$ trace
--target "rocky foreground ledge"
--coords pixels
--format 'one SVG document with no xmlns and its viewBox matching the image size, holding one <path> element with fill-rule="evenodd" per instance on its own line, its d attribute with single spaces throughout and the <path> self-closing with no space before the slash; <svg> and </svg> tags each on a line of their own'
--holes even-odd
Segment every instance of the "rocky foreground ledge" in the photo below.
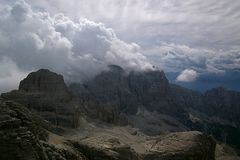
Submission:
<svg viewBox="0 0 240 160">
<path fill-rule="evenodd" d="M 48 142 L 49 136 L 50 131 L 52 130 L 52 126 L 48 122 L 44 120 L 40 117 L 33 114 L 27 109 L 23 106 L 11 101 L 6 101 L 0 98 L 0 159 L 3 160 L 63 160 L 67 159 L 72 160 L 81 160 L 86 159 L 82 154 L 73 148 L 72 149 L 70 144 L 66 147 L 58 147 Z"/>
<path fill-rule="evenodd" d="M 137 160 L 215 160 L 215 148 L 216 144 L 214 140 L 210 137 L 199 132 L 178 132 L 160 136 L 152 137 L 147 136 L 137 132 L 132 129 L 133 128 L 113 127 L 115 128 L 101 129 L 97 132 L 93 133 L 88 137 L 84 138 L 79 141 L 76 138 L 72 141 L 75 147 L 78 148 L 89 157 L 89 155 L 93 159 L 106 159 Z M 97 158 L 91 155 L 98 155 L 99 157 Z"/>
<path fill-rule="evenodd" d="M 170 160 L 174 159 L 181 160 L 215 160 L 215 141 L 210 137 L 199 132 L 179 132 L 157 137 L 149 137 L 131 128 L 125 127 L 116 128 L 106 127 L 105 128 L 97 127 L 92 124 L 85 122 L 86 128 L 71 130 L 71 134 L 68 134 L 60 136 L 52 130 L 52 126 L 46 121 L 30 112 L 27 108 L 12 101 L 0 100 L 0 159 L 17 160 L 85 160 L 156 160 Z"/>
</svg>

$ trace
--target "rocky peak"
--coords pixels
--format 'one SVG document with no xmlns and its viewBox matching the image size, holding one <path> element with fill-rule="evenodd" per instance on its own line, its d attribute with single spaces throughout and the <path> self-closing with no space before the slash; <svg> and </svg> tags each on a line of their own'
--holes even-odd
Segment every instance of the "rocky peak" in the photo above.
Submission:
<svg viewBox="0 0 240 160">
<path fill-rule="evenodd" d="M 140 71 L 142 72 L 133 71 L 129 73 L 125 72 L 121 67 L 115 65 L 111 65 L 108 70 L 104 71 L 96 76 L 91 80 L 79 85 L 70 85 L 70 89 L 76 97 L 79 97 L 79 99 L 88 105 L 89 113 L 101 113 L 98 108 L 103 108 L 100 106 L 105 106 L 103 110 L 108 106 L 108 109 L 112 107 L 111 111 L 119 110 L 121 112 L 128 114 L 135 114 L 139 106 L 145 106 L 152 109 L 159 109 L 164 104 L 169 103 L 164 100 L 160 101 L 158 100 L 162 97 L 166 96 L 169 91 L 169 84 L 167 79 L 163 71 L 155 70 L 157 71 Z M 170 111 L 168 112 L 172 112 L 172 109 L 170 107 Z M 92 111 L 97 109 L 97 112 Z M 92 105 L 89 105 L 90 101 Z M 107 115 L 109 110 L 107 109 Z"/>
<path fill-rule="evenodd" d="M 30 73 L 25 79 L 21 81 L 19 86 L 19 90 L 29 92 L 44 92 L 58 94 L 66 93 L 67 91 L 67 87 L 64 82 L 63 76 L 50 71 L 46 69 L 41 69 L 37 71 Z"/>
<path fill-rule="evenodd" d="M 98 75 L 91 81 L 90 80 L 91 85 L 96 85 L 96 86 L 105 88 L 106 86 L 109 89 L 114 86 L 114 90 L 117 86 L 122 85 L 123 85 L 125 76 L 125 72 L 120 66 L 114 65 L 109 65 L 108 68 L 108 70 L 102 72 Z"/>
<path fill-rule="evenodd" d="M 110 71 L 114 72 L 123 73 L 124 73 L 123 67 L 122 69 L 120 66 L 116 65 L 109 65 L 108 67 Z"/>
<path fill-rule="evenodd" d="M 42 116 L 46 120 L 58 127 L 73 127 L 73 128 L 77 126 L 77 121 L 78 117 L 76 116 L 79 112 L 77 111 L 77 107 L 75 107 L 75 103 L 72 96 L 68 90 L 68 89 L 64 82 L 63 76 L 50 71 L 46 69 L 41 69 L 37 71 L 30 73 L 25 79 L 20 82 L 19 89 L 8 93 L 2 94 L 1 96 L 8 100 L 12 100 L 24 105 L 31 111 Z"/>
<path fill-rule="evenodd" d="M 168 93 L 169 88 L 169 84 L 167 79 L 163 71 L 156 70 L 156 71 L 137 72 L 131 72 L 129 76 L 129 80 L 130 88 L 134 89 L 135 90 L 139 90 L 140 92 L 144 92 L 149 95 L 155 94 L 156 95 L 157 93 L 157 96 L 161 95 L 165 95 L 167 91 Z"/>
</svg>

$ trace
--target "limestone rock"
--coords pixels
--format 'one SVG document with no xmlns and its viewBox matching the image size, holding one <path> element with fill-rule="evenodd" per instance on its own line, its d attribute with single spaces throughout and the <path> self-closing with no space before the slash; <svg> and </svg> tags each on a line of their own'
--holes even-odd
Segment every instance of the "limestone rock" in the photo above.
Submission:
<svg viewBox="0 0 240 160">
<path fill-rule="evenodd" d="M 50 144 L 47 142 L 48 138 L 48 133 L 51 129 L 51 125 L 39 117 L 33 114 L 27 109 L 23 106 L 11 101 L 7 101 L 0 99 L 0 159 L 3 160 L 7 159 L 10 160 L 65 160 L 69 159 L 78 160 L 84 160 L 84 156 L 80 152 L 59 148 Z"/>
<path fill-rule="evenodd" d="M 212 137 L 197 131 L 182 132 L 178 132 L 156 136 L 148 136 L 133 128 L 129 127 L 105 126 L 104 128 L 97 124 L 91 123 L 85 126 L 81 129 L 82 133 L 79 133 L 70 137 L 71 143 L 87 157 L 91 160 L 102 160 L 106 159 L 121 160 L 215 160 L 215 150 L 216 142 Z M 132 134 L 135 130 L 136 132 Z"/>
<path fill-rule="evenodd" d="M 200 132 L 193 131 L 191 132 L 179 132 L 168 134 L 170 135 L 163 136 L 147 142 L 147 148 L 148 152 L 144 154 L 143 159 L 146 160 L 170 160 L 174 159 L 183 160 L 214 160 L 215 158 L 215 149 L 216 143 L 213 139 L 212 137 L 205 135 L 204 134 Z"/>
<path fill-rule="evenodd" d="M 236 91 L 234 91 L 228 90 L 222 87 L 217 87 L 219 88 L 215 88 L 208 91 L 203 95 L 203 100 L 205 105 L 201 108 L 200 109 L 204 112 L 205 112 L 210 116 L 217 116 L 219 117 L 230 121 L 238 126 L 240 125 L 240 118 L 239 120 L 240 112 L 240 100 L 239 102 L 240 97 L 240 93 Z"/>
<path fill-rule="evenodd" d="M 185 113 L 183 108 L 177 106 L 174 101 L 167 96 L 170 94 L 170 85 L 164 73 L 164 72 L 156 70 L 157 71 L 134 72 L 126 73 L 121 67 L 117 66 L 109 66 L 109 70 L 104 71 L 92 79 L 82 84 L 72 84 L 69 88 L 73 93 L 84 105 L 87 113 L 90 113 L 90 117 L 98 118 L 101 120 L 109 122 L 114 122 L 117 124 L 127 124 L 123 121 L 116 123 L 115 119 L 125 119 L 121 118 L 124 113 L 126 116 L 137 114 L 139 107 L 144 107 L 151 111 L 155 111 L 172 115 L 183 118 Z M 100 115 L 96 115 L 96 113 L 101 113 L 101 111 L 104 112 Z M 99 108 L 103 108 L 100 112 Z M 104 117 L 100 116 L 102 115 L 106 115 Z"/>
<path fill-rule="evenodd" d="M 55 95 L 66 95 L 68 94 L 67 87 L 64 82 L 63 76 L 61 75 L 59 75 L 46 69 L 41 69 L 37 71 L 30 73 L 25 79 L 20 82 L 19 89 L 20 91 L 33 92 L 44 92 L 51 93 Z"/>
<path fill-rule="evenodd" d="M 217 144 L 216 149 L 216 160 L 240 160 L 239 152 L 238 154 L 237 151 L 233 148 L 227 145 L 222 143 L 223 144 Z"/>
<path fill-rule="evenodd" d="M 101 73 L 92 79 L 82 84 L 75 84 L 70 86 L 70 89 L 76 97 L 77 96 L 84 106 L 86 113 L 95 119 L 99 119 L 109 123 L 120 124 L 118 119 L 127 119 L 127 123 L 120 123 L 123 124 L 130 124 L 138 128 L 143 132 L 150 135 L 157 135 L 161 133 L 180 131 L 195 130 L 214 135 L 215 138 L 223 142 L 240 147 L 240 140 L 237 138 L 240 132 L 239 122 L 240 110 L 240 93 L 236 91 L 231 91 L 220 87 L 215 89 L 210 90 L 205 93 L 202 93 L 169 83 L 164 73 L 164 72 L 158 70 L 144 71 L 138 71 L 127 72 L 118 66 L 110 66 L 108 70 Z M 122 114 L 126 118 L 119 118 Z M 138 112 L 144 109 L 144 112 Z"/>
<path fill-rule="evenodd" d="M 80 142 L 74 141 L 76 142 L 72 142 L 75 147 L 76 148 L 82 152 L 85 156 L 91 160 L 135 160 L 139 160 L 139 155 L 128 145 L 122 144 L 117 138 L 113 138 L 106 136 L 102 137 L 94 137 L 88 138 Z"/>
<path fill-rule="evenodd" d="M 25 106 L 33 112 L 41 116 L 45 119 L 49 121 L 57 127 L 73 127 L 73 128 L 77 127 L 79 112 L 77 103 L 73 99 L 65 84 L 62 76 L 45 69 L 38 70 L 40 71 L 30 73 L 25 79 L 21 81 L 19 86 L 19 90 L 11 91 L 12 92 L 2 94 L 1 97 L 4 97 L 6 99 L 15 101 Z"/>
</svg>

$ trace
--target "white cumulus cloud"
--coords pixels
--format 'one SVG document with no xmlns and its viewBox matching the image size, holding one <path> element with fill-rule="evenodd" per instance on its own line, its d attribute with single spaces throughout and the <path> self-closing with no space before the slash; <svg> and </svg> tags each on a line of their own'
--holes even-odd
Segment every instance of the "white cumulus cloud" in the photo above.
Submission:
<svg viewBox="0 0 240 160">
<path fill-rule="evenodd" d="M 143 70 L 151 67 L 151 65 L 146 58 L 140 51 L 140 46 L 134 43 L 128 43 L 118 38 L 113 29 L 107 28 L 104 24 L 91 21 L 87 19 L 81 18 L 79 20 L 75 21 L 61 13 L 51 16 L 48 12 L 36 11 L 27 3 L 22 0 L 20 0 L 11 5 L 6 5 L 0 8 L 0 35 L 0 61 L 0 68 L 4 68 L 5 66 L 14 64 L 14 70 L 25 73 L 41 68 L 46 68 L 64 75 L 67 81 L 80 81 L 91 77 L 103 70 L 107 68 L 108 65 L 113 64 L 119 65 L 126 69 Z M 1 84 L 0 88 L 2 88 L 7 79 L 3 76 L 0 77 Z M 3 61 L 4 57 L 8 59 Z"/>
<path fill-rule="evenodd" d="M 146 56 L 150 59 L 152 63 L 162 68 L 167 72 L 180 72 L 186 68 L 191 68 L 200 73 L 205 74 L 216 74 L 223 73 L 229 70 L 235 70 L 240 69 L 240 62 L 239 64 L 240 56 L 240 48 L 228 50 L 207 49 L 203 48 L 196 48 L 190 47 L 186 45 L 181 45 L 173 43 L 161 43 L 161 45 L 151 49 L 149 49 L 144 52 Z"/>
<path fill-rule="evenodd" d="M 19 88 L 18 87 L 18 82 L 24 78 L 26 77 L 27 73 L 20 70 L 18 68 L 15 63 L 11 60 L 5 57 L 1 59 L 0 60 L 0 65 L 1 63 L 0 72 L 0 93 L 15 89 Z"/>
<path fill-rule="evenodd" d="M 180 73 L 180 76 L 179 74 L 176 80 L 180 82 L 192 82 L 196 80 L 198 76 L 197 72 L 191 69 L 186 69 Z"/>
</svg>

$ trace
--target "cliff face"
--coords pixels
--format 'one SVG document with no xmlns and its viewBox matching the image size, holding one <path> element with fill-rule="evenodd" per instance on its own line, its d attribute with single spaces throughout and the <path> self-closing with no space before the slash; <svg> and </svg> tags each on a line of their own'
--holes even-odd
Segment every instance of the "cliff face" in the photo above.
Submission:
<svg viewBox="0 0 240 160">
<path fill-rule="evenodd" d="M 33 112 L 41 116 L 45 119 L 51 122 L 57 127 L 62 127 L 60 126 L 69 127 L 76 127 L 77 125 L 79 110 L 74 106 L 76 105 L 72 98 L 72 97 L 65 84 L 62 76 L 45 69 L 38 70 L 40 71 L 30 73 L 25 79 L 21 81 L 19 86 L 19 90 L 16 90 L 9 93 L 1 94 L 6 99 L 13 100 L 20 103 L 24 105 Z"/>
<path fill-rule="evenodd" d="M 25 79 L 20 82 L 19 89 L 21 91 L 30 92 L 43 92 L 56 95 L 62 95 L 62 96 L 66 95 L 66 96 L 68 95 L 68 91 L 67 87 L 64 82 L 63 76 L 50 71 L 45 69 L 41 69 L 36 72 L 33 72 L 28 75 Z"/>
<path fill-rule="evenodd" d="M 52 126 L 41 118 L 41 117 L 31 113 L 28 109 L 21 105 L 11 101 L 6 101 L 0 98 L 0 159 L 4 160 L 8 159 L 9 160 L 51 160 L 62 159 L 60 160 L 68 159 L 79 160 L 83 160 L 86 158 L 80 152 L 76 151 L 69 146 L 69 149 L 64 148 L 60 148 L 52 144 L 48 143 L 48 136 L 52 128 Z"/>
<path fill-rule="evenodd" d="M 149 71 L 145 72 L 131 72 L 128 76 L 127 78 L 129 83 L 129 92 L 136 97 L 138 104 L 134 106 L 138 109 L 140 106 L 145 108 L 150 111 L 155 111 L 163 113 L 170 114 L 168 115 L 174 114 L 174 116 L 182 116 L 177 114 L 185 112 L 175 105 L 172 105 L 171 97 L 167 96 L 170 94 L 170 85 L 163 71 Z"/>
<path fill-rule="evenodd" d="M 203 100 L 205 105 L 201 108 L 202 111 L 207 113 L 210 116 L 216 116 L 227 120 L 231 122 L 236 124 L 238 127 L 240 124 L 240 118 L 239 120 L 240 112 L 240 93 L 235 91 L 230 91 L 224 88 L 220 87 L 219 88 L 215 88 L 206 92 L 203 96 Z"/>
<path fill-rule="evenodd" d="M 91 80 L 83 83 L 84 84 L 72 84 L 69 88 L 76 97 L 86 106 L 86 110 L 90 113 L 98 113 L 102 111 L 96 112 L 94 111 L 104 107 L 101 106 L 108 106 L 108 110 L 116 111 L 120 112 L 126 116 L 130 115 L 134 115 L 138 113 L 139 108 L 145 108 L 150 111 L 155 111 L 184 119 L 185 113 L 183 109 L 177 105 L 171 96 L 167 96 L 171 94 L 170 84 L 165 76 L 164 72 L 160 71 L 133 72 L 127 73 L 121 68 L 117 66 L 110 66 L 108 71 L 104 71 Z M 98 115 L 92 115 L 94 118 L 98 117 Z M 100 119 L 104 119 L 102 116 Z"/>
</svg>

